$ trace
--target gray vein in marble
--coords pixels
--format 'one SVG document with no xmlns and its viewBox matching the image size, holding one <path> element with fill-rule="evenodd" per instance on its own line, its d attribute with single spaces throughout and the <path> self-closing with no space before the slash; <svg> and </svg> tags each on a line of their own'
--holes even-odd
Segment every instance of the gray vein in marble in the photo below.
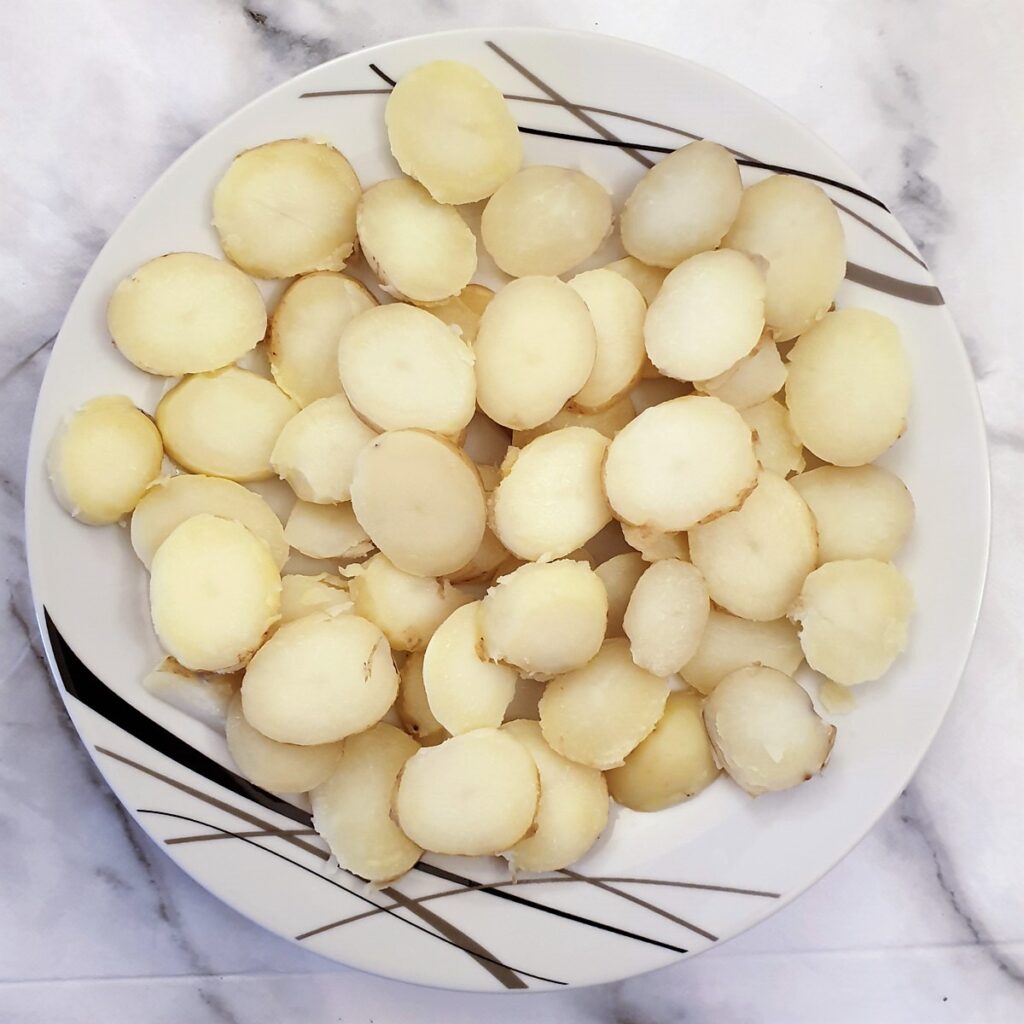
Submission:
<svg viewBox="0 0 1024 1024">
<path fill-rule="evenodd" d="M 298 72 L 317 65 L 339 54 L 334 44 L 326 39 L 297 32 L 282 25 L 277 18 L 278 11 L 273 11 L 274 17 L 252 5 L 245 5 L 243 11 L 254 27 L 261 41 L 271 52 L 274 58 Z"/>
</svg>

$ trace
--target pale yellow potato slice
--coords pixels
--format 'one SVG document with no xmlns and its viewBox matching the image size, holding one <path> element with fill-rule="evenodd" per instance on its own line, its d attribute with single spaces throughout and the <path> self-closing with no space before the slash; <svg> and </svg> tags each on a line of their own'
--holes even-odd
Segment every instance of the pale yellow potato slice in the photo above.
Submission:
<svg viewBox="0 0 1024 1024">
<path fill-rule="evenodd" d="M 632 256 L 627 256 L 607 264 L 606 268 L 619 274 L 632 283 L 640 291 L 648 306 L 652 303 L 669 271 L 665 268 L 657 267 L 646 264 Z"/>
<path fill-rule="evenodd" d="M 825 679 L 819 689 L 819 695 L 820 701 L 826 712 L 832 715 L 840 715 L 849 713 L 855 709 L 856 701 L 852 689 L 843 686 L 831 680 Z"/>
<path fill-rule="evenodd" d="M 669 691 L 667 680 L 655 676 L 634 664 L 626 639 L 611 639 L 604 642 L 598 654 L 583 667 L 558 676 L 548 683 L 539 705 L 541 726 L 545 740 L 554 750 L 571 760 L 602 771 L 623 764 L 627 755 L 652 732 L 663 712 Z"/>
<path fill-rule="evenodd" d="M 646 409 L 616 435 L 609 447 L 604 468 L 605 491 L 612 509 L 622 522 L 669 532 L 682 531 L 737 507 L 756 484 L 757 465 L 750 430 L 735 409 L 718 399 L 701 396 L 686 396 Z"/>
<path fill-rule="evenodd" d="M 709 380 L 696 382 L 697 389 L 705 394 L 712 395 L 740 410 L 762 403 L 782 389 L 787 379 L 787 365 L 782 360 L 776 343 L 763 339 L 750 353 L 720 375 Z"/>
<path fill-rule="evenodd" d="M 584 300 L 570 287 L 555 277 L 529 277 L 514 281 L 502 288 L 484 311 L 474 345 L 477 397 L 480 407 L 493 421 L 518 430 L 535 428 L 551 419 L 585 384 L 594 367 L 597 349 L 596 330 Z"/>
<path fill-rule="evenodd" d="M 500 269 L 514 277 L 537 275 L 556 276 L 567 272 L 595 253 L 611 230 L 613 212 L 611 197 L 597 181 L 580 171 L 562 167 L 537 165 L 523 168 L 497 189 L 488 201 L 481 218 L 481 238 L 484 246 Z"/>
<path fill-rule="evenodd" d="M 688 538 L 686 532 L 663 532 L 651 527 L 639 527 L 623 523 L 622 532 L 626 543 L 637 551 L 645 562 L 654 562 L 664 559 L 678 559 L 684 561 L 690 561 Z"/>
<path fill-rule="evenodd" d="M 328 573 L 309 574 L 289 574 L 282 577 L 281 612 L 281 623 L 290 622 L 316 612 L 329 612 L 333 614 L 341 614 L 352 610 L 353 604 L 346 580 Z"/>
<path fill-rule="evenodd" d="M 292 547 L 311 558 L 347 560 L 357 559 L 371 552 L 374 546 L 369 537 L 358 521 L 350 503 L 334 505 L 315 504 L 299 500 L 294 504 L 285 526 L 285 538 Z"/>
<path fill-rule="evenodd" d="M 871 462 L 894 444 L 906 429 L 911 391 L 910 367 L 896 325 L 888 318 L 867 310 L 845 309 L 826 314 L 819 324 L 800 337 L 790 353 L 786 397 L 794 430 L 805 446 L 824 461 L 843 466 L 857 466 Z"/>
<path fill-rule="evenodd" d="M 359 180 L 344 155 L 327 143 L 309 139 L 283 139 L 240 152 L 216 186 L 213 198 L 213 223 L 227 258 L 244 270 L 259 278 L 284 278 L 319 270 L 337 271 L 344 268 L 356 244 L 356 209 L 361 193 Z"/>
<path fill-rule="evenodd" d="M 623 636 L 623 619 L 635 585 L 648 567 L 647 563 L 638 552 L 627 552 L 614 556 L 597 566 L 595 572 L 604 584 L 608 597 L 608 618 L 606 632 L 606 637 L 616 637 Z"/>
<path fill-rule="evenodd" d="M 694 389 L 692 384 L 660 376 L 657 369 L 647 361 L 652 372 L 643 377 L 630 392 L 630 399 L 637 415 L 650 407 L 693 394 Z"/>
<path fill-rule="evenodd" d="M 624 397 L 602 411 L 595 413 L 586 413 L 570 408 L 562 409 L 546 422 L 534 428 L 523 430 L 514 430 L 512 434 L 512 444 L 521 449 L 537 437 L 570 426 L 591 427 L 610 439 L 623 427 L 634 419 L 636 414 L 632 403 L 629 397 Z"/>
<path fill-rule="evenodd" d="M 429 312 L 450 326 L 457 329 L 463 341 L 471 345 L 475 339 L 483 312 L 495 295 L 493 290 L 481 284 L 473 283 L 463 288 L 457 295 L 440 302 L 423 303 Z"/>
<path fill-rule="evenodd" d="M 612 769 L 605 776 L 610 794 L 617 803 L 640 812 L 655 812 L 688 800 L 702 791 L 716 779 L 719 771 L 703 720 L 703 699 L 699 694 L 676 691 L 669 694 L 664 711 L 653 732 L 626 757 L 623 765 Z"/>
<path fill-rule="evenodd" d="M 238 691 L 241 677 L 237 674 L 196 673 L 184 667 L 172 657 L 165 657 L 142 681 L 143 688 L 160 700 L 208 726 L 219 734 L 224 731 L 229 705 Z"/>
<path fill-rule="evenodd" d="M 107 326 L 116 347 L 130 362 L 149 373 L 170 377 L 218 369 L 232 363 L 256 347 L 266 333 L 267 319 L 264 301 L 256 285 L 237 268 L 220 259 L 197 253 L 172 253 L 147 262 L 118 284 L 107 307 Z"/>
<path fill-rule="evenodd" d="M 891 563 L 870 559 L 831 561 L 813 571 L 807 578 L 789 617 L 799 625 L 801 646 L 806 660 L 812 668 L 841 685 L 850 686 L 880 678 L 888 670 L 907 644 L 908 628 L 914 602 L 911 586 L 905 576 Z"/>
<path fill-rule="evenodd" d="M 399 779 L 394 806 L 400 828 L 410 839 L 427 851 L 474 856 L 496 854 L 515 845 L 533 825 L 538 806 L 539 790 L 538 772 L 530 752 L 512 736 L 500 730 L 489 728 L 476 730 L 448 739 L 436 747 L 419 749 L 406 763 Z"/>
<path fill-rule="evenodd" d="M 160 433 L 153 421 L 124 396 L 105 396 L 88 401 L 63 421 L 52 441 L 48 452 L 47 469 L 55 496 L 64 509 L 81 522 L 91 525 L 105 525 L 117 522 L 133 511 L 151 485 L 160 475 L 164 451 Z"/>
<path fill-rule="evenodd" d="M 752 431 L 755 454 L 762 468 L 785 478 L 791 473 L 800 473 L 805 468 L 804 448 L 793 430 L 788 411 L 784 405 L 774 398 L 769 398 L 763 402 L 741 409 L 741 415 Z"/>
<path fill-rule="evenodd" d="M 420 181 L 438 202 L 452 204 L 472 203 L 489 196 L 519 169 L 522 162 L 522 146 L 517 126 L 501 93 L 475 68 L 457 61 L 443 60 L 425 64 L 404 75 L 389 95 L 385 111 L 385 122 L 391 151 L 403 172 Z"/>
<path fill-rule="evenodd" d="M 240 523 L 202 513 L 178 525 L 156 551 L 151 564 L 150 606 L 154 629 L 163 648 L 185 667 L 199 671 L 232 672 L 246 664 L 280 616 L 281 578 L 268 546 Z"/>
<path fill-rule="evenodd" d="M 822 720 L 815 711 L 810 697 L 792 678 L 772 668 L 753 666 L 739 669 L 723 679 L 704 703 L 704 719 L 717 761 L 740 786 L 753 796 L 794 787 L 816 775 L 826 764 L 835 739 L 836 729 Z"/>
<path fill-rule="evenodd" d="M 512 700 L 506 709 L 504 720 L 506 723 L 519 720 L 539 721 L 539 702 L 542 696 L 546 685 L 543 681 L 521 676 L 517 679 L 515 693 Z"/>
<path fill-rule="evenodd" d="M 433 715 L 427 699 L 423 675 L 424 651 L 416 651 L 409 654 L 401 668 L 400 686 L 395 708 L 403 728 L 423 746 L 432 746 L 443 741 L 449 734 Z"/>
<path fill-rule="evenodd" d="M 503 726 L 502 731 L 514 737 L 529 752 L 537 768 L 540 784 L 540 794 L 533 831 L 504 853 L 513 873 L 558 871 L 581 859 L 597 840 L 607 823 L 609 809 L 608 790 L 604 777 L 599 771 L 571 761 L 553 750 L 544 739 L 540 726 L 536 721 L 514 720 Z"/>
<path fill-rule="evenodd" d="M 439 436 L 416 430 L 386 432 L 364 447 L 357 459 L 352 486 L 352 504 L 358 521 L 374 543 L 398 568 L 415 575 L 440 577 L 461 569 L 479 551 L 486 523 L 484 494 L 479 473 L 461 451 Z"/>
</svg>

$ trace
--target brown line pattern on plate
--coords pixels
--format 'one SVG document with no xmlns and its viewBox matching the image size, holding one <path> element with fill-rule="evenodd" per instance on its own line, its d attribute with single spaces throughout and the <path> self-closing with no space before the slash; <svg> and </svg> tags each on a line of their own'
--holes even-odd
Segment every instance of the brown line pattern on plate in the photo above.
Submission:
<svg viewBox="0 0 1024 1024">
<path fill-rule="evenodd" d="M 236 838 L 287 838 L 291 836 L 317 836 L 316 830 L 308 829 L 280 829 L 268 828 L 227 834 L 217 833 L 176 837 L 164 840 L 166 845 L 173 845 Z"/>
<path fill-rule="evenodd" d="M 853 282 L 890 295 L 920 304 L 932 306 L 944 306 L 944 299 L 940 290 L 935 285 L 918 284 L 893 277 L 852 262 L 847 262 L 846 279 Z"/>
</svg>

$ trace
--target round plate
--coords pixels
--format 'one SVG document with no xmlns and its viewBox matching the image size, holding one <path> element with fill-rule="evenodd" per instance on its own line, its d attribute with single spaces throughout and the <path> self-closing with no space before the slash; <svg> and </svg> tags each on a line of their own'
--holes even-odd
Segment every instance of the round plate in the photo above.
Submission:
<svg viewBox="0 0 1024 1024">
<path fill-rule="evenodd" d="M 283 84 L 230 118 L 183 155 L 137 205 L 99 255 L 68 312 L 42 387 L 30 451 L 27 494 L 28 552 L 36 605 L 50 664 L 80 736 L 114 791 L 153 839 L 200 883 L 261 925 L 344 964 L 412 982 L 466 990 L 539 989 L 610 981 L 656 968 L 730 938 L 796 897 L 848 852 L 907 784 L 950 703 L 969 650 L 983 585 L 989 532 L 989 485 L 982 419 L 965 352 L 928 270 L 899 224 L 833 152 L 770 104 L 714 73 L 664 53 L 603 37 L 533 29 L 464 31 L 405 40 L 339 58 Z M 122 528 L 94 529 L 73 521 L 58 506 L 46 481 L 45 450 L 62 416 L 96 394 L 123 393 L 152 412 L 164 382 L 135 370 L 113 349 L 105 327 L 106 298 L 119 280 L 151 257 L 177 249 L 220 253 L 210 222 L 210 190 L 237 151 L 280 137 L 326 138 L 346 154 L 365 183 L 396 174 L 382 123 L 390 82 L 423 62 L 443 58 L 471 62 L 505 92 L 524 134 L 527 162 L 569 165 L 589 172 L 612 190 L 619 205 L 650 162 L 695 137 L 710 137 L 737 152 L 748 184 L 781 169 L 819 181 L 839 208 L 848 241 L 849 268 L 837 302 L 874 309 L 896 320 L 905 339 L 916 383 L 909 432 L 882 461 L 907 481 L 917 503 L 917 528 L 900 562 L 913 583 L 918 602 L 910 648 L 883 681 L 858 688 L 856 711 L 842 718 L 832 760 L 823 776 L 790 792 L 750 799 L 724 778 L 689 803 L 649 816 L 617 809 L 602 841 L 572 870 L 510 882 L 502 861 L 430 857 L 394 885 L 379 891 L 329 865 L 301 800 L 288 802 L 259 791 L 235 775 L 221 736 L 143 691 L 139 682 L 161 656 L 148 619 L 147 580 Z M 591 265 L 616 257 L 609 247 Z"/>
</svg>

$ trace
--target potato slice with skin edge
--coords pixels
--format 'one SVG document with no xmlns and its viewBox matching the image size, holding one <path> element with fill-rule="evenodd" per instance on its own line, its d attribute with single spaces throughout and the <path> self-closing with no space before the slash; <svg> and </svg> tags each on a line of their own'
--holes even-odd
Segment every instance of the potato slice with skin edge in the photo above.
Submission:
<svg viewBox="0 0 1024 1024">
<path fill-rule="evenodd" d="M 404 75 L 390 94 L 385 109 L 385 120 L 391 151 L 403 172 L 421 182 L 438 202 L 459 205 L 485 199 L 518 170 L 522 162 L 522 145 L 516 124 L 501 93 L 474 67 L 455 61 L 435 61 L 423 65 Z"/>
<path fill-rule="evenodd" d="M 636 414 L 631 400 L 627 397 L 621 399 L 608 408 L 596 413 L 585 413 L 569 408 L 561 410 L 545 423 L 537 427 L 526 430 L 514 430 L 512 434 L 512 445 L 522 448 L 541 435 L 570 426 L 591 427 L 610 439 L 623 427 L 634 419 Z"/>
<path fill-rule="evenodd" d="M 699 694 L 675 691 L 669 694 L 663 714 L 653 732 L 627 756 L 623 765 L 607 772 L 606 779 L 610 794 L 616 802 L 633 810 L 644 812 L 658 811 L 685 801 L 700 793 L 718 777 L 720 771 L 703 720 L 703 699 Z"/>
<path fill-rule="evenodd" d="M 245 665 L 280 615 L 281 576 L 266 544 L 240 523 L 201 513 L 178 525 L 158 549 L 151 564 L 150 605 L 154 628 L 161 645 L 184 667 L 198 671 L 231 672 Z"/>
<path fill-rule="evenodd" d="M 704 719 L 717 761 L 736 782 L 752 796 L 791 788 L 811 778 L 825 767 L 837 733 L 835 727 L 826 723 L 816 714 L 810 697 L 792 678 L 772 668 L 755 666 L 740 669 L 725 677 L 704 703 Z"/>
<path fill-rule="evenodd" d="M 545 740 L 556 751 L 571 760 L 602 771 L 621 765 L 628 754 L 652 732 L 662 715 L 669 692 L 668 682 L 635 665 L 631 658 L 627 640 L 612 639 L 604 642 L 598 654 L 590 662 L 574 671 L 558 676 L 549 682 L 540 701 L 540 722 Z"/>
<path fill-rule="evenodd" d="M 229 706 L 238 689 L 241 679 L 240 674 L 196 673 L 184 667 L 172 657 L 165 657 L 142 681 L 143 688 L 158 699 L 206 725 L 219 734 L 224 731 Z"/>
<path fill-rule="evenodd" d="M 584 386 L 595 365 L 597 342 L 593 322 L 584 300 L 570 287 L 555 277 L 524 277 L 503 287 L 483 312 L 474 347 L 478 404 L 485 414 L 498 423 L 517 430 L 531 429 L 547 422 Z"/>
<path fill-rule="evenodd" d="M 348 583 L 340 577 L 325 573 L 312 575 L 290 574 L 282 576 L 281 623 L 290 622 L 316 612 L 328 612 L 332 614 L 341 614 L 352 610 L 353 603 L 348 591 Z"/>
<path fill-rule="evenodd" d="M 894 474 L 878 466 L 867 465 L 860 467 L 845 468 L 825 466 L 797 475 L 790 482 L 809 506 L 816 522 L 819 542 L 819 564 L 839 560 L 866 558 L 888 561 L 900 550 L 909 535 L 914 522 L 914 502 L 905 484 Z"/>
<path fill-rule="evenodd" d="M 386 639 L 376 626 L 355 614 L 333 616 L 319 611 L 281 626 L 249 662 L 242 684 L 243 711 L 248 722 L 263 734 L 284 743 L 311 745 L 334 742 L 366 729 L 379 721 L 393 704 L 398 690 L 398 677 Z"/>
<path fill-rule="evenodd" d="M 350 504 L 324 505 L 310 503 L 299 500 L 295 503 L 285 526 L 285 537 L 290 545 L 309 558 L 351 560 L 365 556 L 372 551 L 374 545 L 359 523 Z"/>
<path fill-rule="evenodd" d="M 547 563 L 527 563 L 499 579 L 482 600 L 480 610 L 482 649 L 489 659 L 513 665 L 524 674 L 535 677 L 551 677 L 585 665 L 600 649 L 606 631 L 608 600 L 604 585 L 594 571 L 584 563 L 571 560 L 560 560 Z"/>
<path fill-rule="evenodd" d="M 479 653 L 480 641 L 478 618 L 480 601 L 456 609 L 440 624 L 427 645 L 422 669 L 425 692 L 432 713 L 441 726 L 454 736 L 480 728 L 500 726 L 515 692 L 518 675 L 512 667 L 483 660 Z"/>
<path fill-rule="evenodd" d="M 872 462 L 899 439 L 906 427 L 911 391 L 910 369 L 897 327 L 888 318 L 867 310 L 845 309 L 826 314 L 818 324 L 800 337 L 790 353 L 786 397 L 794 431 L 808 449 L 827 462 L 844 466 L 857 466 Z"/>
<path fill-rule="evenodd" d="M 696 388 L 705 394 L 712 395 L 742 411 L 752 406 L 760 404 L 779 392 L 787 382 L 787 366 L 782 360 L 775 342 L 763 339 L 753 351 L 719 376 L 708 380 L 696 382 Z"/>
<path fill-rule="evenodd" d="M 400 686 L 395 708 L 403 728 L 423 746 L 433 746 L 448 738 L 449 734 L 433 715 L 428 702 L 423 677 L 424 651 L 416 651 L 409 654 L 401 668 Z"/>
<path fill-rule="evenodd" d="M 373 308 L 353 318 L 341 333 L 338 349 L 339 374 L 350 404 L 367 423 L 379 430 L 423 429 L 454 437 L 468 425 L 476 410 L 476 389 L 472 350 L 441 321 L 418 307 L 400 302 Z"/>
<path fill-rule="evenodd" d="M 648 306 L 653 302 L 669 271 L 665 268 L 656 267 L 646 264 L 632 256 L 627 256 L 607 264 L 605 269 L 611 270 L 628 280 L 639 290 Z"/>
<path fill-rule="evenodd" d="M 87 525 L 107 525 L 117 522 L 133 511 L 151 485 L 160 475 L 164 451 L 161 436 L 153 421 L 124 396 L 106 396 L 90 400 L 65 419 L 51 443 L 47 459 L 47 470 L 55 496 L 60 504 L 74 518 Z"/>
<path fill-rule="evenodd" d="M 251 372 L 233 366 L 219 371 L 186 377 L 163 396 L 156 410 L 155 418 L 169 456 L 188 471 L 245 482 L 267 479 L 272 476 L 271 453 L 278 436 L 285 425 L 298 411 L 298 406 L 270 381 Z"/>
<path fill-rule="evenodd" d="M 514 875 L 521 871 L 540 872 L 561 870 L 581 859 L 597 840 L 607 823 L 609 808 L 608 791 L 605 779 L 599 771 L 571 761 L 556 752 L 548 745 L 537 722 L 516 719 L 503 726 L 502 731 L 514 737 L 529 752 L 537 767 L 540 783 L 540 795 L 533 831 L 504 853 Z"/>
<path fill-rule="evenodd" d="M 446 854 L 489 855 L 509 849 L 525 835 L 534 822 L 539 798 L 538 772 L 532 756 L 520 742 L 500 729 L 480 729 L 448 739 L 436 747 L 420 749 L 406 763 L 399 780 L 394 806 L 399 825 L 405 834 L 424 849 Z"/>
<path fill-rule="evenodd" d="M 756 484 L 757 465 L 750 431 L 734 408 L 714 398 L 689 396 L 648 408 L 616 435 L 608 449 L 604 469 L 605 490 L 612 509 L 620 520 L 633 525 L 653 527 L 664 532 L 679 532 L 737 507 Z"/>
<path fill-rule="evenodd" d="M 438 436 L 417 429 L 384 433 L 364 448 L 358 457 L 352 487 L 352 502 L 356 517 L 376 545 L 398 568 L 415 575 L 440 577 L 463 568 L 480 547 L 486 524 L 484 493 L 478 471 L 458 448 Z"/>
<path fill-rule="evenodd" d="M 568 272 L 595 253 L 611 230 L 613 212 L 611 198 L 599 183 L 580 171 L 562 167 L 535 165 L 523 168 L 499 187 L 487 202 L 481 218 L 481 241 L 501 271 L 518 278 L 538 275 L 555 276 Z"/>
<path fill-rule="evenodd" d="M 785 615 L 797 597 L 807 576 L 817 563 L 817 535 L 812 514 L 806 504 L 793 487 L 776 475 L 762 470 L 755 489 L 739 509 L 688 532 L 692 563 L 704 574 L 711 598 L 717 605 L 737 615 L 757 621 L 769 621 Z"/>
<path fill-rule="evenodd" d="M 774 398 L 770 398 L 765 401 L 741 410 L 741 414 L 752 431 L 755 455 L 763 468 L 784 478 L 791 473 L 800 473 L 805 467 L 804 449 L 793 431 L 788 411 L 784 405 Z"/>
<path fill-rule="evenodd" d="M 256 285 L 237 268 L 220 259 L 199 253 L 172 253 L 149 261 L 119 283 L 112 295 L 107 310 L 107 326 L 116 347 L 130 362 L 148 373 L 171 377 L 214 370 L 231 364 L 256 347 L 266 333 L 267 317 L 264 301 Z"/>
<path fill-rule="evenodd" d="M 216 186 L 213 198 L 213 223 L 228 259 L 259 279 L 285 278 L 318 270 L 340 271 L 356 248 L 356 208 L 362 191 L 357 176 L 345 157 L 329 144 L 309 139 L 283 139 L 240 152 Z"/>
<path fill-rule="evenodd" d="M 461 290 L 459 294 L 440 302 L 421 303 L 429 312 L 451 327 L 457 328 L 462 340 L 471 345 L 475 339 L 483 311 L 495 295 L 493 290 L 481 284 L 471 283 Z"/>
<path fill-rule="evenodd" d="M 273 377 L 278 386 L 303 408 L 342 391 L 337 368 L 338 337 L 345 326 L 354 316 L 377 305 L 377 301 L 362 283 L 340 273 L 321 271 L 305 275 L 292 282 L 282 295 L 271 317 L 267 341 L 267 352 Z"/>
<path fill-rule="evenodd" d="M 814 669 L 840 685 L 851 686 L 881 678 L 906 646 L 909 621 L 913 610 L 913 593 L 906 578 L 893 564 L 872 559 L 832 561 L 814 570 L 807 578 L 789 616 L 800 627 L 800 643 L 807 662 Z"/>
<path fill-rule="evenodd" d="M 377 435 L 354 411 L 343 393 L 315 401 L 298 412 L 281 429 L 270 455 L 270 463 L 275 473 L 289 484 L 298 498 L 310 503 L 331 504 L 348 501 L 351 495 L 351 484 L 356 457 L 363 447 Z"/>
<path fill-rule="evenodd" d="M 701 573 L 691 563 L 674 559 L 665 559 L 652 563 L 636 583 L 623 618 L 623 630 L 630 643 L 631 656 L 636 664 L 659 677 L 666 677 L 679 671 L 697 651 L 710 611 L 710 604 L 707 586 Z"/>
<path fill-rule="evenodd" d="M 635 585 L 648 567 L 638 552 L 628 552 L 614 556 L 596 567 L 595 571 L 605 587 L 608 597 L 608 621 L 606 631 L 606 637 L 623 637 L 623 618 Z"/>
<path fill-rule="evenodd" d="M 664 559 L 678 559 L 684 561 L 690 561 L 688 538 L 686 532 L 663 532 L 650 527 L 638 527 L 623 523 L 622 531 L 625 541 L 640 554 L 643 560 L 652 563 Z"/>
</svg>

